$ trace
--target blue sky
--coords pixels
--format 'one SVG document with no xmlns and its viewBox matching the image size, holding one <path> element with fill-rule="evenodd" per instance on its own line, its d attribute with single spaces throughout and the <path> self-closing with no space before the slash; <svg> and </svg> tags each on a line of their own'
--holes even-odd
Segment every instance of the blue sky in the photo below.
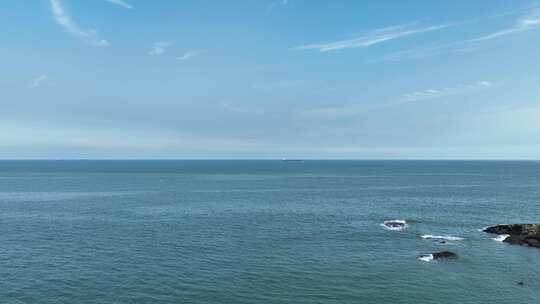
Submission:
<svg viewBox="0 0 540 304">
<path fill-rule="evenodd" d="M 0 37 L 3 43 L 0 49 L 0 158 L 42 158 L 259 159 L 298 158 L 367 159 L 540 159 L 540 4 L 533 1 L 390 1 L 240 0 L 236 1 L 184 0 L 3 0 L 0 4 Z"/>
</svg>

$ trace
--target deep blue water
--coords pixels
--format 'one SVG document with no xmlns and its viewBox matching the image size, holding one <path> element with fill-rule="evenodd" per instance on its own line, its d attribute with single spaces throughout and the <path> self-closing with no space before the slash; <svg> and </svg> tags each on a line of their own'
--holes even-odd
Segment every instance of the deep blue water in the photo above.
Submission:
<svg viewBox="0 0 540 304">
<path fill-rule="evenodd" d="M 268 161 L 0 161 L 0 303 L 416 303 L 537 303 L 540 296 L 540 250 L 504 244 L 477 230 L 487 225 L 510 222 L 540 222 L 540 162 L 388 161 L 316 161 L 294 162 Z M 417 259 L 419 254 L 450 249 L 459 255 L 458 260 L 425 262 Z M 408 220 L 409 228 L 403 231 L 389 231 L 379 225 L 386 219 Z M 459 236 L 465 239 L 442 244 L 420 238 L 424 234 Z M 522 280 L 525 286 L 515 285 Z"/>
</svg>

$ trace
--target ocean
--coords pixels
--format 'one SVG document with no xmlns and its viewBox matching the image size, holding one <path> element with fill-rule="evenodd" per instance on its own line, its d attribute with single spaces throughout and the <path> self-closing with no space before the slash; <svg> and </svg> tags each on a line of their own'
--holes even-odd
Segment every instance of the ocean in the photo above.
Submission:
<svg viewBox="0 0 540 304">
<path fill-rule="evenodd" d="M 501 223 L 540 223 L 540 163 L 529 161 L 311 161 L 295 162 L 272 161 L 0 161 L 0 303 L 285 303 L 438 303 L 540 303 L 540 250 L 505 244 L 478 230 L 486 226 Z M 458 259 L 432 261 L 417 259 L 420 255 L 444 250 L 456 252 Z M 387 220 L 406 220 L 407 229 L 391 230 L 380 225 Z"/>
</svg>

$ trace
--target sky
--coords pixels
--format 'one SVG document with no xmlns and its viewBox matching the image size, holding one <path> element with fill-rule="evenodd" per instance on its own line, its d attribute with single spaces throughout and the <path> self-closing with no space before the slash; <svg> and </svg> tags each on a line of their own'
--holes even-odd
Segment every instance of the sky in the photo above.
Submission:
<svg viewBox="0 0 540 304">
<path fill-rule="evenodd" d="M 272 159 L 291 158 L 314 159 L 540 159 L 540 3 L 534 1 L 476 0 L 435 1 L 347 0 L 42 0 L 1 0 L 0 5 L 0 107 L 0 159 Z"/>
</svg>

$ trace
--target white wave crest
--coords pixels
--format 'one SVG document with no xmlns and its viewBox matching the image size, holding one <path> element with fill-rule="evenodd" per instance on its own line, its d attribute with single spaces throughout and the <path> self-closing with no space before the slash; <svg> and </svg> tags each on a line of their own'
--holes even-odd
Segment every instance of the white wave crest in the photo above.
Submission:
<svg viewBox="0 0 540 304">
<path fill-rule="evenodd" d="M 492 226 L 485 226 L 479 229 L 476 230 L 480 232 L 485 232 L 486 229 Z"/>
<path fill-rule="evenodd" d="M 406 229 L 408 226 L 407 222 L 404 220 L 387 220 L 382 223 L 381 226 L 389 230 L 396 231 L 400 231 Z"/>
<path fill-rule="evenodd" d="M 511 235 L 505 234 L 501 234 L 503 235 L 499 235 L 492 239 L 499 242 L 502 242 Z"/>
<path fill-rule="evenodd" d="M 428 235 L 422 235 L 421 238 L 424 239 L 438 240 L 455 241 L 460 241 L 464 239 L 465 238 L 453 236 L 446 236 Z"/>
<path fill-rule="evenodd" d="M 433 254 L 423 254 L 419 256 L 418 259 L 419 260 L 427 262 L 433 261 L 434 259 L 434 258 Z"/>
</svg>

